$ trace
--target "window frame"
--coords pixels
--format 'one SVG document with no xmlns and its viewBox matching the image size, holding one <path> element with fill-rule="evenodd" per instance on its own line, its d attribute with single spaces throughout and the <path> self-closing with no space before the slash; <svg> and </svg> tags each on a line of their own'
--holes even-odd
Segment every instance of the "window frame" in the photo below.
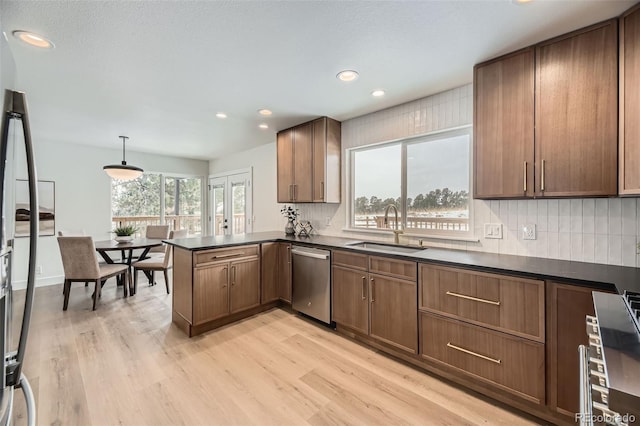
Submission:
<svg viewBox="0 0 640 426">
<path fill-rule="evenodd" d="M 473 198 L 473 141 L 472 124 L 459 127 L 444 129 L 413 136 L 354 147 L 345 150 L 348 160 L 346 174 L 348 181 L 346 185 L 347 198 L 346 215 L 346 227 L 344 231 L 380 234 L 390 234 L 391 230 L 375 228 L 364 228 L 355 226 L 355 153 L 399 144 L 401 148 L 401 193 L 402 205 L 398 206 L 403 214 L 401 224 L 402 222 L 403 235 L 411 237 L 469 241 L 478 241 L 474 229 Z M 407 229 L 406 225 L 407 213 L 407 146 L 413 144 L 466 135 L 469 139 L 469 201 L 468 205 L 469 213 L 468 231 L 428 230 L 422 230 L 415 228 Z"/>
</svg>

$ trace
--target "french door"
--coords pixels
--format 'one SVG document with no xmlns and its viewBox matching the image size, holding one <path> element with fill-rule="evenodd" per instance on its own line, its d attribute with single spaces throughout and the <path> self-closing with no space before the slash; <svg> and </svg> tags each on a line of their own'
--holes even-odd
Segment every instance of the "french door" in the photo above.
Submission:
<svg viewBox="0 0 640 426">
<path fill-rule="evenodd" d="M 249 170 L 245 172 L 214 176 L 210 178 L 209 183 L 210 214 L 209 218 L 211 234 L 215 236 L 244 234 L 252 231 L 252 208 L 251 203 L 252 197 L 251 174 Z"/>
</svg>

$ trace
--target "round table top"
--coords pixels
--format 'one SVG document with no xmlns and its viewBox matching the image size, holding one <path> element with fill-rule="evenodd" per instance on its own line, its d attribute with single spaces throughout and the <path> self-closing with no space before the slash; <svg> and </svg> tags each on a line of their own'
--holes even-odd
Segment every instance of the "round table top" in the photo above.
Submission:
<svg viewBox="0 0 640 426">
<path fill-rule="evenodd" d="M 97 251 L 124 250 L 147 248 L 154 247 L 162 245 L 162 239 L 136 238 L 129 242 L 118 242 L 114 240 L 110 240 L 96 241 L 94 243 Z"/>
</svg>

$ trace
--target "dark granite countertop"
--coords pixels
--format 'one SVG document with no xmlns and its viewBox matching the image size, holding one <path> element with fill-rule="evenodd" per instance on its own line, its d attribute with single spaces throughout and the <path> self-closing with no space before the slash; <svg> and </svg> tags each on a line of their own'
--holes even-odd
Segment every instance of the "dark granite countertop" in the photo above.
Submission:
<svg viewBox="0 0 640 426">
<path fill-rule="evenodd" d="M 640 268 L 625 267 L 610 265 L 491 253 L 433 248 L 429 248 L 411 253 L 405 253 L 374 251 L 350 246 L 348 244 L 363 240 L 359 239 L 327 236 L 297 237 L 290 237 L 279 231 L 273 231 L 231 236 L 186 238 L 182 239 L 164 240 L 169 244 L 189 250 L 195 251 L 249 244 L 280 241 L 325 248 L 346 250 L 373 255 L 380 255 L 421 262 L 426 262 L 458 267 L 467 267 L 488 272 L 508 273 L 526 277 L 568 282 L 601 289 L 616 290 L 621 293 L 625 290 L 640 292 Z"/>
</svg>

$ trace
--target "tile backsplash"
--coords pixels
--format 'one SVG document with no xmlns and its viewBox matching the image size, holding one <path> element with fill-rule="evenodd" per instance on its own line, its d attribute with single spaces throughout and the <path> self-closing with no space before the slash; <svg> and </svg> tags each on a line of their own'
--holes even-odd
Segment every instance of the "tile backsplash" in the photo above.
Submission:
<svg viewBox="0 0 640 426">
<path fill-rule="evenodd" d="M 590 199 L 473 200 L 473 229 L 478 242 L 424 239 L 429 246 L 468 250 L 630 266 L 635 267 L 640 265 L 636 247 L 640 234 L 639 204 L 636 198 L 594 198 Z M 473 98 L 472 84 L 464 86 L 394 107 L 342 122 L 342 139 L 343 155 L 345 149 L 415 136 L 439 130 L 472 124 Z M 388 235 L 352 233 L 342 230 L 346 225 L 346 202 L 339 204 L 298 205 L 303 219 L 311 220 L 315 229 L 321 234 L 376 240 L 392 240 Z M 503 239 L 487 239 L 483 237 L 485 223 L 502 223 Z M 523 240 L 522 229 L 524 224 L 536 226 L 536 240 Z M 346 178 L 348 160 L 344 154 L 342 172 Z M 344 184 L 349 179 L 343 179 L 343 201 L 347 193 Z"/>
</svg>

